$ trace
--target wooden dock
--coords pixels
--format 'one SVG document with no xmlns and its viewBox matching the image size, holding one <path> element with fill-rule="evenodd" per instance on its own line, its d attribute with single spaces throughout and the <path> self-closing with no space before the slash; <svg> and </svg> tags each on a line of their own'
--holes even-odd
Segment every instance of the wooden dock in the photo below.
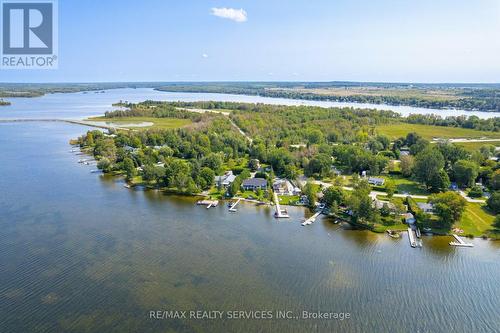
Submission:
<svg viewBox="0 0 500 333">
<path fill-rule="evenodd" d="M 239 203 L 241 200 L 241 198 L 238 198 L 236 202 L 235 200 L 234 204 L 233 202 L 229 208 L 230 213 L 231 212 L 235 212 L 237 211 L 236 207 Z"/>
<path fill-rule="evenodd" d="M 195 204 L 200 205 L 205 205 L 207 209 L 218 206 L 219 201 L 217 200 L 200 200 Z"/>
<path fill-rule="evenodd" d="M 453 241 L 448 244 L 452 246 L 467 247 L 474 247 L 474 244 L 470 243 L 467 243 L 461 238 L 457 235 L 455 234 L 451 235 L 455 238 L 456 242 L 454 241 Z"/>
<path fill-rule="evenodd" d="M 414 230 L 410 227 L 408 227 L 408 236 L 411 247 L 415 248 L 417 246 L 416 237 Z"/>
<path fill-rule="evenodd" d="M 303 226 L 309 225 L 315 222 L 316 218 L 321 214 L 321 211 L 317 212 L 312 216 L 306 220 L 302 223 L 300 224 Z"/>
<path fill-rule="evenodd" d="M 282 210 L 279 203 L 279 199 L 277 194 L 275 192 L 274 195 L 274 199 L 276 207 L 275 215 L 274 213 L 275 218 L 288 218 L 290 217 L 286 209 Z"/>
</svg>

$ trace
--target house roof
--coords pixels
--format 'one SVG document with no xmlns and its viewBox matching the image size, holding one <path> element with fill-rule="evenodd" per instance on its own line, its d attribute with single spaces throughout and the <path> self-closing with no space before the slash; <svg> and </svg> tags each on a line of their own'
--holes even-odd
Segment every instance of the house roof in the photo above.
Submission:
<svg viewBox="0 0 500 333">
<path fill-rule="evenodd" d="M 383 178 L 373 177 L 369 177 L 368 180 L 370 182 L 384 183 L 385 181 L 385 179 Z"/>
<path fill-rule="evenodd" d="M 248 178 L 250 179 L 245 179 L 242 184 L 242 186 L 247 186 L 260 187 L 267 186 L 267 180 L 263 178 Z"/>
<path fill-rule="evenodd" d="M 417 203 L 417 206 L 421 209 L 425 211 L 426 210 L 431 210 L 433 209 L 433 205 L 429 203 L 423 203 L 419 202 L 421 203 Z"/>
</svg>

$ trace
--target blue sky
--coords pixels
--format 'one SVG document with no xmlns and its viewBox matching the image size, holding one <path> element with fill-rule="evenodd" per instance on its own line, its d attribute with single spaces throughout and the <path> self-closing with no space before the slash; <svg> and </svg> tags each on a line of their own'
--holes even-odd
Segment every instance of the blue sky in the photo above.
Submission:
<svg viewBox="0 0 500 333">
<path fill-rule="evenodd" d="M 500 82 L 500 1 L 496 0 L 369 0 L 303 0 L 226 0 L 171 0 L 115 1 L 87 0 L 83 1 L 59 0 L 59 68 L 55 70 L 0 70 L 0 82 L 169 81 L 284 81 L 335 81 L 448 82 Z"/>
</svg>

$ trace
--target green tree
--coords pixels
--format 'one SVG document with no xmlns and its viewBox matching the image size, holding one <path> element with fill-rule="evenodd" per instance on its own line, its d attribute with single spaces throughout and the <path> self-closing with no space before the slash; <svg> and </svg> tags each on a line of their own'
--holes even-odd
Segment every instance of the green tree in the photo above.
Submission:
<svg viewBox="0 0 500 333">
<path fill-rule="evenodd" d="M 103 171 L 103 172 L 107 172 L 111 171 L 112 164 L 109 159 L 104 157 L 105 158 L 101 158 L 97 163 L 97 168 Z"/>
<path fill-rule="evenodd" d="M 149 164 L 143 166 L 142 177 L 143 180 L 147 182 L 152 182 L 157 180 L 158 179 L 157 177 L 156 168 L 163 169 L 165 168 L 157 167 Z M 163 177 L 158 177 L 161 178 Z"/>
<path fill-rule="evenodd" d="M 450 186 L 451 183 L 449 179 L 448 175 L 444 170 L 440 170 L 437 174 L 434 174 L 428 184 L 428 189 L 432 192 L 434 193 L 446 191 Z"/>
<path fill-rule="evenodd" d="M 213 170 L 207 167 L 203 167 L 200 172 L 200 176 L 204 181 L 204 185 L 203 183 L 202 189 L 208 189 L 213 186 L 215 179 L 215 174 Z"/>
<path fill-rule="evenodd" d="M 132 159 L 128 157 L 126 157 L 123 161 L 123 170 L 125 171 L 127 180 L 131 180 L 137 173 L 134 163 Z"/>
<path fill-rule="evenodd" d="M 316 190 L 316 186 L 313 184 L 309 182 L 307 182 L 304 188 L 304 196 L 305 194 L 308 200 L 308 205 L 310 208 L 314 208 L 316 204 L 316 197 L 317 199 Z"/>
<path fill-rule="evenodd" d="M 332 163 L 331 157 L 325 154 L 318 154 L 312 158 L 309 163 L 305 171 L 305 175 L 307 176 L 311 176 L 316 174 L 322 177 L 327 176 L 330 171 L 330 170 Z"/>
<path fill-rule="evenodd" d="M 400 167 L 402 175 L 406 177 L 410 177 L 412 174 L 414 169 L 415 161 L 413 156 L 409 155 L 404 155 L 400 157 Z"/>
<path fill-rule="evenodd" d="M 445 163 L 444 159 L 441 153 L 436 149 L 431 147 L 427 147 L 421 152 L 417 155 L 415 161 L 414 174 L 417 179 L 424 184 L 429 190 L 431 188 L 431 184 L 435 182 L 439 178 L 440 172 L 443 170 Z"/>
<path fill-rule="evenodd" d="M 500 192 L 496 191 L 498 192 L 494 192 L 488 199 L 487 202 L 488 207 L 496 214 L 500 214 Z"/>
<path fill-rule="evenodd" d="M 341 187 L 335 186 L 331 186 L 323 190 L 323 201 L 327 207 L 332 207 L 334 204 L 339 205 L 344 203 L 345 197 L 344 191 L 343 191 Z"/>
<path fill-rule="evenodd" d="M 318 144 L 324 141 L 324 137 L 322 132 L 318 129 L 313 129 L 311 130 L 310 130 L 306 133 L 306 137 L 310 145 L 311 144 Z"/>
<path fill-rule="evenodd" d="M 467 203 L 465 199 L 457 193 L 449 191 L 450 192 L 446 192 L 432 195 L 429 201 L 433 206 L 433 210 L 436 215 L 440 218 L 441 223 L 445 225 L 446 227 L 451 228 L 452 224 L 459 221 L 461 219 L 462 215 L 466 208 Z"/>
<path fill-rule="evenodd" d="M 453 166 L 453 173 L 456 181 L 459 186 L 464 187 L 470 187 L 474 184 L 479 172 L 479 166 L 474 162 L 466 160 L 458 160 Z"/>
<path fill-rule="evenodd" d="M 500 215 L 497 215 L 495 218 L 494 223 L 493 221 L 493 225 L 496 229 L 500 229 Z"/>
<path fill-rule="evenodd" d="M 211 169 L 215 172 L 218 173 L 220 172 L 222 167 L 223 161 L 221 154 L 211 153 L 203 159 L 202 164 L 202 165 Z"/>
<path fill-rule="evenodd" d="M 392 198 L 397 189 L 396 185 L 394 181 L 390 179 L 387 179 L 385 183 L 385 190 L 387 194 L 388 198 Z"/>
<path fill-rule="evenodd" d="M 93 146 L 94 144 L 94 136 L 92 132 L 89 132 L 87 133 L 86 142 L 88 146 Z"/>
</svg>

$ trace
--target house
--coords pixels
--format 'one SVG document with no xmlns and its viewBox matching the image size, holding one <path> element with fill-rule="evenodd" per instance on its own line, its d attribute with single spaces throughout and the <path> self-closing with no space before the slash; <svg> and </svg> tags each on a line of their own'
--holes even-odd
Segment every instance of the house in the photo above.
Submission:
<svg viewBox="0 0 500 333">
<path fill-rule="evenodd" d="M 370 177 L 368 178 L 368 182 L 370 185 L 379 186 L 383 186 L 385 182 L 385 180 L 384 178 Z"/>
<path fill-rule="evenodd" d="M 341 171 L 334 166 L 332 166 L 331 169 L 332 173 L 333 173 L 338 176 L 339 176 L 343 173 Z"/>
<path fill-rule="evenodd" d="M 420 201 L 417 205 L 423 212 L 428 213 L 433 213 L 433 205 L 429 203 L 421 203 Z"/>
<path fill-rule="evenodd" d="M 273 191 L 279 195 L 294 195 L 295 191 L 294 187 L 290 181 L 286 179 L 276 179 L 273 184 L 272 187 L 273 187 Z"/>
<path fill-rule="evenodd" d="M 400 151 L 400 157 L 402 156 L 406 156 L 410 155 L 410 153 L 409 148 L 401 148 Z"/>
<path fill-rule="evenodd" d="M 379 210 L 381 209 L 386 205 L 389 210 L 394 211 L 396 210 L 396 206 L 392 203 L 388 201 L 384 201 L 376 199 L 374 199 L 372 205 L 373 207 Z"/>
<path fill-rule="evenodd" d="M 139 148 L 135 148 L 128 145 L 126 145 L 122 148 L 127 152 L 129 152 L 133 154 L 137 153 L 139 150 Z"/>
<path fill-rule="evenodd" d="M 265 190 L 267 187 L 267 180 L 263 178 L 248 178 L 250 179 L 245 179 L 242 183 L 241 187 L 242 186 L 244 190 L 249 190 L 253 191 L 259 189 Z"/>
<path fill-rule="evenodd" d="M 405 221 L 405 223 L 409 224 L 413 224 L 417 221 L 416 220 L 412 213 L 407 213 L 404 215 Z"/>
<path fill-rule="evenodd" d="M 232 171 L 227 171 L 224 175 L 220 176 L 215 176 L 215 184 L 219 187 L 226 187 L 230 185 L 234 181 L 236 177 L 233 173 Z"/>
</svg>

